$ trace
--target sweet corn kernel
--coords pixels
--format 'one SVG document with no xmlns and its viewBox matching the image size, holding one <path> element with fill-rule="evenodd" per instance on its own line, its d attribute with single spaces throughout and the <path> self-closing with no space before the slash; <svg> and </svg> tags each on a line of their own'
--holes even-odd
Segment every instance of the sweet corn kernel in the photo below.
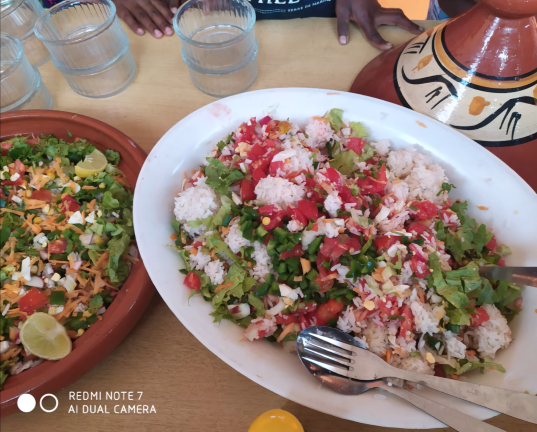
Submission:
<svg viewBox="0 0 537 432">
<path fill-rule="evenodd" d="M 97 244 L 101 243 L 102 241 L 102 240 L 101 236 L 97 235 L 94 238 L 92 243 Z"/>
<path fill-rule="evenodd" d="M 83 329 L 78 329 L 77 334 L 78 337 L 84 334 L 85 330 Z"/>
<path fill-rule="evenodd" d="M 103 189 L 107 186 L 103 183 L 101 183 L 100 185 L 99 183 L 99 188 Z"/>
<path fill-rule="evenodd" d="M 85 311 L 83 314 L 83 317 L 87 317 L 86 318 L 91 316 L 91 313 L 89 311 Z"/>
<path fill-rule="evenodd" d="M 33 223 L 36 224 L 38 224 L 42 222 L 44 220 L 40 217 L 36 217 L 33 219 Z"/>
<path fill-rule="evenodd" d="M 52 172 L 50 172 L 46 174 L 48 175 L 46 176 L 50 177 L 50 180 L 54 180 L 56 177 L 54 173 Z"/>
<path fill-rule="evenodd" d="M 29 198 L 32 196 L 32 192 L 31 190 L 27 190 L 25 193 L 25 195 L 28 199 Z"/>
<path fill-rule="evenodd" d="M 269 217 L 264 217 L 262 220 L 263 225 L 265 225 L 265 226 L 269 224 L 270 224 L 271 221 Z"/>
<path fill-rule="evenodd" d="M 38 271 L 38 267 L 35 265 L 34 264 L 31 268 L 31 273 L 36 274 Z"/>
<path fill-rule="evenodd" d="M 24 180 L 22 184 L 22 187 L 25 188 L 26 188 L 28 184 L 27 180 Z"/>
</svg>

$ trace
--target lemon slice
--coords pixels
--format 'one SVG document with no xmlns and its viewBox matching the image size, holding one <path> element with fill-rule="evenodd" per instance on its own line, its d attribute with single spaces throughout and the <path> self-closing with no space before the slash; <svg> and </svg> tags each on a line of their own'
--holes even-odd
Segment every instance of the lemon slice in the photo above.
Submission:
<svg viewBox="0 0 537 432">
<path fill-rule="evenodd" d="M 32 354 L 44 359 L 51 360 L 58 360 L 68 355 L 72 349 L 72 343 L 64 327 L 52 316 L 45 313 L 35 313 L 28 317 L 20 331 L 20 338 L 26 350 Z"/>
<path fill-rule="evenodd" d="M 108 163 L 106 157 L 103 153 L 98 150 L 94 150 L 93 152 L 86 156 L 84 160 L 79 162 L 75 167 L 75 174 L 81 178 L 85 178 L 91 175 L 94 175 L 101 172 L 105 170 L 107 163 Z"/>
</svg>

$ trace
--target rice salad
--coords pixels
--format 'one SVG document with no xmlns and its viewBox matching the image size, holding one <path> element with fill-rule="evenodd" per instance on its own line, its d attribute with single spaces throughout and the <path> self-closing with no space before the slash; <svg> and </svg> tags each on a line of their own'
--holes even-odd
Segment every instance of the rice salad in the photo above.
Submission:
<svg viewBox="0 0 537 432">
<path fill-rule="evenodd" d="M 389 140 L 369 140 L 365 126 L 357 122 L 343 120 L 343 111 L 334 108 L 322 117 L 312 117 L 304 129 L 288 120 L 280 121 L 268 116 L 243 123 L 213 149 L 203 166 L 185 178 L 175 201 L 172 239 L 185 264 L 185 286 L 214 305 L 213 320 L 228 319 L 244 327 L 245 340 L 269 339 L 293 351 L 298 332 L 312 325 L 327 325 L 347 332 L 394 367 L 458 379 L 460 375 L 473 369 L 505 370 L 494 361 L 498 350 L 508 347 L 512 338 L 508 322 L 521 308 L 520 289 L 516 285 L 482 278 L 478 272 L 480 266 L 504 265 L 503 257 L 510 253 L 509 248 L 498 244 L 493 233 L 466 214 L 467 202 L 449 200 L 452 187 L 442 167 L 414 146 L 394 151 Z"/>
</svg>

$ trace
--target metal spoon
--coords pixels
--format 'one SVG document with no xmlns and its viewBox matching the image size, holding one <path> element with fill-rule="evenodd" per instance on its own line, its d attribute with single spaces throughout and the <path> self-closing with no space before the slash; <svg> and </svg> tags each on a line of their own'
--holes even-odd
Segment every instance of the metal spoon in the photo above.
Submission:
<svg viewBox="0 0 537 432">
<path fill-rule="evenodd" d="M 346 395 L 358 395 L 375 388 L 379 388 L 395 395 L 409 402 L 418 408 L 447 425 L 460 432 L 498 432 L 502 430 L 458 411 L 423 397 L 410 391 L 394 386 L 388 386 L 383 380 L 367 381 L 359 381 L 342 377 L 337 375 L 318 366 L 305 359 L 304 344 L 304 337 L 302 333 L 298 336 L 297 343 L 297 351 L 300 359 L 307 370 L 318 380 L 323 384 L 335 392 Z M 349 339 L 348 343 L 356 343 L 352 337 L 345 334 Z"/>
</svg>

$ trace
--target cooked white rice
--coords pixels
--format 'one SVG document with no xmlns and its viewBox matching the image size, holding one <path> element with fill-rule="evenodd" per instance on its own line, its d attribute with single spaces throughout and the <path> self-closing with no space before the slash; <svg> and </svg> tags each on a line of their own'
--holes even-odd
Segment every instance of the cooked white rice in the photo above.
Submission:
<svg viewBox="0 0 537 432">
<path fill-rule="evenodd" d="M 303 187 L 295 184 L 284 178 L 268 176 L 268 177 L 261 179 L 255 187 L 255 193 L 257 197 L 257 201 L 262 204 L 267 205 L 274 204 L 286 209 L 288 205 L 296 205 L 297 201 L 303 199 L 305 195 L 305 191 Z"/>
</svg>

